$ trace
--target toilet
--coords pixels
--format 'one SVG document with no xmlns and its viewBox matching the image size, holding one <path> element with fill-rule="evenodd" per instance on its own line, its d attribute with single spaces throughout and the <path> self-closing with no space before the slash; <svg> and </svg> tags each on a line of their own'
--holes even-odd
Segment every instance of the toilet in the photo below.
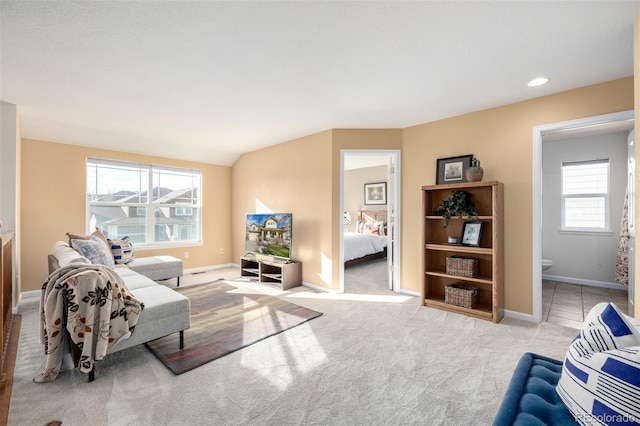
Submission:
<svg viewBox="0 0 640 426">
<path fill-rule="evenodd" d="M 542 259 L 542 271 L 545 271 L 549 269 L 553 266 L 553 261 L 548 259 Z"/>
</svg>

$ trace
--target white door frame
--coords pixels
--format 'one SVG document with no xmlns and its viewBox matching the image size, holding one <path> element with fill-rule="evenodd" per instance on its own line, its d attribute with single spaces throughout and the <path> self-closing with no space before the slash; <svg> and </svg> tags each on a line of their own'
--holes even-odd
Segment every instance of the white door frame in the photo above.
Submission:
<svg viewBox="0 0 640 426">
<path fill-rule="evenodd" d="M 533 170 L 532 193 L 532 296 L 533 321 L 537 323 L 542 322 L 542 272 L 541 267 L 542 263 L 542 138 L 545 133 L 556 131 L 595 126 L 634 119 L 634 110 L 621 112 L 538 126 L 533 128 Z"/>
<path fill-rule="evenodd" d="M 388 221 L 393 219 L 394 239 L 394 249 L 392 251 L 394 270 L 392 271 L 393 291 L 398 292 L 400 288 L 400 278 L 401 240 L 400 214 L 401 166 L 400 161 L 401 155 L 401 151 L 392 149 L 385 150 L 355 149 L 346 149 L 340 151 L 340 198 L 339 223 L 343 222 L 344 202 L 344 177 L 345 155 L 376 155 L 388 157 L 393 157 L 395 178 L 392 183 L 393 187 L 388 186 L 387 191 L 387 198 L 391 203 L 395 203 L 394 215 L 388 215 Z M 344 241 L 342 227 L 340 227 L 339 262 L 340 262 L 339 283 L 339 293 L 344 293 L 345 289 L 344 276 L 344 263 L 342 260 L 344 257 Z"/>
</svg>

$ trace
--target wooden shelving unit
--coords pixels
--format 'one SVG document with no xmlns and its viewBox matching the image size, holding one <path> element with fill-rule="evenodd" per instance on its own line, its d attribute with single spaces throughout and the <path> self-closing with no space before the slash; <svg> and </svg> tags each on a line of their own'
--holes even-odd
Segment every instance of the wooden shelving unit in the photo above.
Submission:
<svg viewBox="0 0 640 426">
<path fill-rule="evenodd" d="M 13 292 L 13 281 L 14 273 L 13 269 L 14 255 L 14 232 L 0 234 L 0 306 L 2 309 L 0 313 L 0 329 L 2 340 L 0 343 L 0 389 L 4 389 L 7 383 L 6 368 L 6 345 L 9 341 L 13 316 L 12 306 Z"/>
<path fill-rule="evenodd" d="M 422 241 L 423 251 L 422 269 L 424 274 L 421 296 L 423 305 L 459 313 L 500 323 L 503 316 L 503 184 L 497 181 L 425 186 L 422 187 L 423 225 Z M 468 218 L 461 220 L 457 217 L 453 217 L 448 226 L 444 229 L 441 216 L 431 215 L 453 190 L 465 190 L 471 194 L 479 217 L 472 220 L 484 222 L 479 247 L 447 244 L 448 236 L 454 236 L 461 240 L 463 224 Z M 454 283 L 472 285 L 478 288 L 478 306 L 472 309 L 445 303 L 445 286 Z M 446 258 L 450 256 L 456 256 L 479 259 L 479 276 L 473 278 L 447 274 L 446 269 Z"/>
<path fill-rule="evenodd" d="M 289 261 L 269 259 L 261 259 L 255 256 L 245 256 L 241 258 L 241 276 L 260 283 L 272 285 L 284 290 L 300 286 L 302 282 L 301 263 L 293 261 Z"/>
</svg>

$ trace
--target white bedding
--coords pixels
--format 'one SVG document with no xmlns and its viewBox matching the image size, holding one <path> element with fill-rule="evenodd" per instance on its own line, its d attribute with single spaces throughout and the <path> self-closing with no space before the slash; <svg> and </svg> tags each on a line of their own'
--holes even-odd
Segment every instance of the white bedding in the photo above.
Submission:
<svg viewBox="0 0 640 426">
<path fill-rule="evenodd" d="M 383 251 L 387 244 L 387 238 L 389 237 L 369 234 L 346 232 L 344 234 L 344 261 L 347 261 L 359 258 L 371 254 Z"/>
</svg>

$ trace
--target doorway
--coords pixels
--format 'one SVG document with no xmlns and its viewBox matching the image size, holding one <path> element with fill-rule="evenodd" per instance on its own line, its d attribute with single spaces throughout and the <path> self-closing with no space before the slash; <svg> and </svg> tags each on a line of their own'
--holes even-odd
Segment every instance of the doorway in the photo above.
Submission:
<svg viewBox="0 0 640 426">
<path fill-rule="evenodd" d="M 555 140 L 568 139 L 572 137 L 601 135 L 618 131 L 630 131 L 633 127 L 634 111 L 627 111 L 619 113 L 610 114 L 571 121 L 538 126 L 533 129 L 533 191 L 532 252 L 532 272 L 533 320 L 540 323 L 543 318 L 543 297 L 542 293 L 543 285 L 542 269 L 543 249 L 543 229 L 545 225 L 543 218 L 543 143 Z M 547 227 L 555 227 L 557 233 L 558 225 L 546 223 Z M 612 224 L 621 219 L 617 218 L 610 218 Z M 630 279 L 630 289 L 633 285 L 634 280 Z M 633 262 L 629 262 L 631 271 Z M 591 284 L 587 282 L 581 283 L 577 284 Z M 554 258 L 550 260 L 555 263 Z M 546 270 L 545 274 L 551 272 Z"/>
<path fill-rule="evenodd" d="M 349 292 L 348 276 L 364 276 L 363 272 L 368 272 L 372 278 L 368 280 L 367 286 L 371 286 L 375 280 L 375 292 L 396 292 L 400 289 L 399 276 L 400 250 L 400 150 L 341 150 L 340 203 L 341 220 L 345 224 L 339 235 L 340 247 L 340 275 L 339 293 Z M 375 246 L 369 254 L 353 252 L 354 244 L 359 245 L 364 236 L 371 240 L 366 243 Z M 345 258 L 349 266 L 345 266 Z M 345 274 L 345 268 L 350 272 Z"/>
</svg>

